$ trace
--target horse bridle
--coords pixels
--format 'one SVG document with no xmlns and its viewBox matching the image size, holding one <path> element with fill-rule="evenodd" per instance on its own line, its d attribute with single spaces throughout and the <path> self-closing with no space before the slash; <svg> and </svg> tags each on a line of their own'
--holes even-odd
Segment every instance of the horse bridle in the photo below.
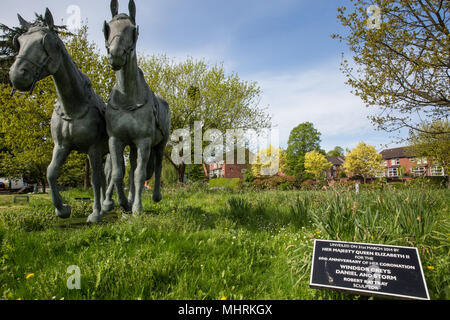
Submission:
<svg viewBox="0 0 450 320">
<path fill-rule="evenodd" d="M 131 52 L 135 49 L 135 45 L 132 45 L 125 49 L 124 48 L 125 53 L 124 54 L 126 58 L 126 60 L 125 65 L 128 61 L 128 58 Z M 106 41 L 106 48 L 109 54 L 111 44 L 116 38 L 120 38 L 121 35 L 119 34 L 115 35 L 110 41 Z"/>
<path fill-rule="evenodd" d="M 51 58 L 47 53 L 47 56 L 41 65 L 27 58 L 23 55 L 19 55 L 16 57 L 16 61 L 20 60 L 24 60 L 30 63 L 36 67 L 31 88 L 29 92 L 30 96 L 33 92 L 37 82 L 41 79 L 43 72 L 48 65 L 49 61 Z M 15 89 L 13 85 L 13 88 L 10 95 L 13 96 L 16 91 L 16 87 Z"/>
</svg>

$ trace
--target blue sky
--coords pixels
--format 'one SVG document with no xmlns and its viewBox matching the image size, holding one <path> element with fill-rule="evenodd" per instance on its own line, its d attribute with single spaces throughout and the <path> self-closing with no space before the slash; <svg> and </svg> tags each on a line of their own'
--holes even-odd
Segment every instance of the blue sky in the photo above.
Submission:
<svg viewBox="0 0 450 320">
<path fill-rule="evenodd" d="M 373 145 L 380 150 L 387 144 L 393 148 L 392 139 L 385 133 L 377 131 L 366 117 L 376 110 L 367 109 L 361 100 L 350 93 L 350 88 L 344 84 L 345 79 L 339 70 L 342 51 L 348 54 L 346 46 L 331 38 L 330 34 L 344 31 L 336 19 L 336 7 L 352 5 L 346 0 L 239 0 L 220 1 L 216 0 L 135 0 L 137 8 L 137 23 L 140 27 L 139 52 L 147 54 L 163 53 L 180 60 L 187 57 L 204 58 L 212 64 L 222 62 L 227 72 L 235 71 L 243 79 L 257 82 L 263 91 L 261 105 L 266 106 L 280 132 L 280 146 L 286 147 L 290 131 L 300 123 L 310 121 L 322 134 L 322 148 L 329 150 L 338 145 L 347 148 L 354 148 L 360 140 Z M 88 22 L 90 38 L 104 53 L 104 43 L 102 31 L 103 20 L 110 20 L 109 0 L 46 0 L 2 0 L 0 4 L 1 22 L 10 25 L 17 25 L 17 12 L 30 21 L 36 12 L 43 14 L 47 6 L 52 12 L 56 23 L 67 23 L 72 13 L 68 12 L 69 6 L 74 5 L 80 7 L 81 19 Z M 128 0 L 121 0 L 119 4 L 119 12 L 128 12 Z"/>
</svg>

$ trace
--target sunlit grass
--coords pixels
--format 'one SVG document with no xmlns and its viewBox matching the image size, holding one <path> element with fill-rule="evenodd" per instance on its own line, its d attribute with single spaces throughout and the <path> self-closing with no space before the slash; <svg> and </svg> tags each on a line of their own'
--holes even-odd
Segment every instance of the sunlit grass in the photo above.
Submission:
<svg viewBox="0 0 450 320">
<path fill-rule="evenodd" d="M 15 206 L 8 198 L 0 197 L 4 207 L 0 209 L 0 298 L 7 299 L 220 299 L 354 299 L 359 296 L 310 289 L 308 285 L 313 242 L 315 238 L 401 245 L 418 247 L 431 298 L 449 299 L 450 241 L 448 198 L 450 194 L 449 190 L 423 191 L 414 190 L 363 192 L 358 195 L 351 192 L 328 191 L 324 192 L 272 191 L 261 192 L 213 191 L 196 187 L 164 190 L 164 200 L 159 204 L 152 203 L 150 192 L 144 193 L 144 213 L 139 217 L 124 215 L 117 209 L 107 216 L 104 223 L 92 226 L 84 223 L 90 212 L 90 204 L 74 201 L 78 197 L 92 197 L 91 191 L 72 190 L 64 193 L 63 197 L 72 207 L 73 217 L 64 221 L 57 219 L 48 196 L 31 196 L 30 204 Z M 69 290 L 66 285 L 69 275 L 66 268 L 76 264 L 81 270 L 81 290 Z"/>
</svg>

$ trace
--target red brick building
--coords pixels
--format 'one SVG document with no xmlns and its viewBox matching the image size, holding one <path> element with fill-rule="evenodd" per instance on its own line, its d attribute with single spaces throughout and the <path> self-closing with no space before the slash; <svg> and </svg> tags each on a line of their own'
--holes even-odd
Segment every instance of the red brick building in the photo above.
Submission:
<svg viewBox="0 0 450 320">
<path fill-rule="evenodd" d="M 384 172 L 378 176 L 381 177 L 385 177 L 394 179 L 401 178 L 403 172 L 403 178 L 410 178 L 422 176 L 445 176 L 445 171 L 439 164 L 433 163 L 426 158 L 415 157 L 413 154 L 409 154 L 406 147 L 399 147 L 401 148 L 386 149 L 381 152 L 384 162 Z"/>
<path fill-rule="evenodd" d="M 223 163 L 219 164 L 217 163 L 213 163 L 208 166 L 207 164 L 208 176 L 210 179 L 219 178 L 233 179 L 234 178 L 243 178 L 243 174 L 248 170 L 252 170 L 250 165 L 228 164 Z"/>
<path fill-rule="evenodd" d="M 205 174 L 209 179 L 220 178 L 224 178 L 229 179 L 238 178 L 242 179 L 244 174 L 247 170 L 251 170 L 251 165 L 249 164 L 253 159 L 255 155 L 247 150 L 246 153 L 246 158 L 247 164 L 227 164 L 226 161 L 215 162 L 208 164 L 204 166 L 205 170 Z M 234 158 L 236 163 L 237 155 L 236 153 Z"/>
</svg>

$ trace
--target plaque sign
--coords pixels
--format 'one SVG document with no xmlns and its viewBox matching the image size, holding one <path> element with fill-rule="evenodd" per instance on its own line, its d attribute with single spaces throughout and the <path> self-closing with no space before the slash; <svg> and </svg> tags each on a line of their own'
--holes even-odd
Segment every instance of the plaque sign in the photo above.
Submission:
<svg viewBox="0 0 450 320">
<path fill-rule="evenodd" d="M 331 289 L 367 295 L 390 297 L 402 299 L 430 300 L 429 295 L 419 255 L 417 248 L 374 244 L 359 243 L 323 240 L 315 240 L 310 281 L 310 287 L 317 289 Z"/>
</svg>

